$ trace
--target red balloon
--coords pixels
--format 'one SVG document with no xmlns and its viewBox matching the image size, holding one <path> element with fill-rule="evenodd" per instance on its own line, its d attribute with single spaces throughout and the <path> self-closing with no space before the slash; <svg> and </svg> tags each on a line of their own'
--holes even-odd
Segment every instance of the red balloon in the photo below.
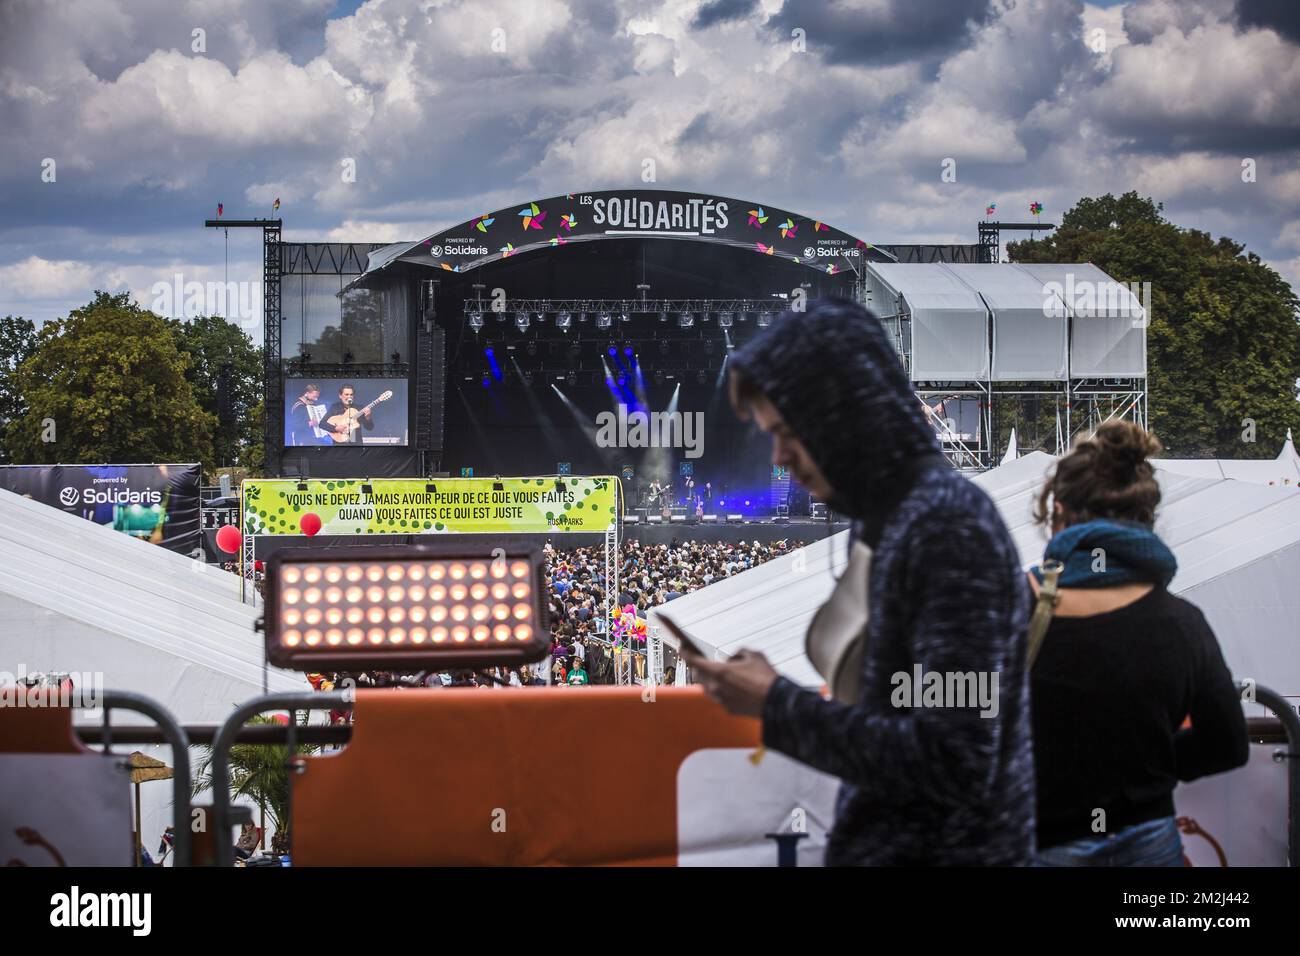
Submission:
<svg viewBox="0 0 1300 956">
<path fill-rule="evenodd" d="M 230 554 L 238 553 L 240 549 L 242 536 L 237 526 L 227 525 L 218 529 L 215 540 L 218 547 L 223 551 Z"/>
<path fill-rule="evenodd" d="M 320 517 L 314 513 L 305 513 L 300 520 L 300 529 L 306 536 L 313 536 L 321 530 L 322 524 Z"/>
<path fill-rule="evenodd" d="M 255 560 L 254 565 L 255 571 L 259 572 L 264 570 L 264 566 L 263 561 L 259 560 Z"/>
</svg>

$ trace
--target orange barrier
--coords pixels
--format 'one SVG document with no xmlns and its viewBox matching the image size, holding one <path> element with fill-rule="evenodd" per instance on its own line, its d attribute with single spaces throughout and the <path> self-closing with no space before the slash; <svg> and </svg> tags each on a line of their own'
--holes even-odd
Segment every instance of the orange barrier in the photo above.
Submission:
<svg viewBox="0 0 1300 956">
<path fill-rule="evenodd" d="M 305 771 L 293 779 L 293 865 L 677 865 L 677 771 L 691 752 L 706 748 L 758 747 L 760 722 L 728 715 L 697 688 L 657 688 L 654 700 L 643 700 L 641 688 L 592 687 L 540 689 L 361 691 L 357 693 L 352 741 L 341 753 L 305 758 Z"/>
<path fill-rule="evenodd" d="M 0 753 L 21 754 L 98 754 L 82 744 L 73 731 L 72 708 L 58 706 L 57 691 L 29 690 L 23 706 L 7 706 L 0 709 Z"/>
</svg>

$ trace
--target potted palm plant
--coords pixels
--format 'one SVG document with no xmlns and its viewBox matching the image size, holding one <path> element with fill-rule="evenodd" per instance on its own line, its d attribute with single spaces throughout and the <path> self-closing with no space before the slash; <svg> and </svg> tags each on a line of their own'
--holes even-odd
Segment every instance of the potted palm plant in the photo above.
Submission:
<svg viewBox="0 0 1300 956">
<path fill-rule="evenodd" d="M 232 801 L 240 797 L 247 797 L 261 808 L 263 820 L 269 819 L 275 831 L 271 844 L 271 852 L 278 856 L 289 853 L 290 757 L 287 744 L 265 744 L 237 743 L 231 746 L 229 754 L 229 794 Z M 195 776 L 192 793 L 196 796 L 212 789 L 212 747 L 206 747 Z M 248 724 L 276 724 L 284 722 L 284 717 L 257 715 L 249 720 Z M 301 744 L 295 747 L 295 756 L 304 756 L 320 752 L 320 745 Z M 299 727 L 307 724 L 307 713 L 299 715 Z"/>
</svg>

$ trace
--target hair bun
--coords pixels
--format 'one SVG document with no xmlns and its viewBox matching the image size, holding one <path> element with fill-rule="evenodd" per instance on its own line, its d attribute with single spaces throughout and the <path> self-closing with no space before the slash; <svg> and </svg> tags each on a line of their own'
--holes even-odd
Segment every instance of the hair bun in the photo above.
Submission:
<svg viewBox="0 0 1300 956">
<path fill-rule="evenodd" d="M 1096 450 L 1096 464 L 1098 471 L 1110 477 L 1118 483 L 1127 484 L 1138 478 L 1138 468 L 1150 457 L 1158 453 L 1161 447 L 1155 437 L 1133 422 L 1118 420 L 1112 420 L 1101 424 L 1092 439 Z"/>
</svg>

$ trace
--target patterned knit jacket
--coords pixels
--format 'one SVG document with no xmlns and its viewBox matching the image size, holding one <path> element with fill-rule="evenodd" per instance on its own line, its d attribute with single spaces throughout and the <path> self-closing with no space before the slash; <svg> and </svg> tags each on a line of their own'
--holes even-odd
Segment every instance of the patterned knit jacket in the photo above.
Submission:
<svg viewBox="0 0 1300 956">
<path fill-rule="evenodd" d="M 802 313 L 789 313 L 733 357 L 733 367 L 752 380 L 776 406 L 836 491 L 832 507 L 857 519 L 853 532 L 873 549 L 868 596 L 870 617 L 859 697 L 853 706 L 829 701 L 780 677 L 764 702 L 764 744 L 842 780 L 826 861 L 833 865 L 1013 865 L 1027 863 L 1034 851 L 1034 778 L 1025 659 L 1025 640 L 1030 599 L 1014 545 L 991 499 L 937 456 L 936 440 L 879 320 L 853 303 L 825 299 Z M 933 674 L 951 688 L 956 675 L 968 675 L 991 690 L 996 676 L 996 708 L 947 696 L 936 704 L 903 682 Z"/>
</svg>

